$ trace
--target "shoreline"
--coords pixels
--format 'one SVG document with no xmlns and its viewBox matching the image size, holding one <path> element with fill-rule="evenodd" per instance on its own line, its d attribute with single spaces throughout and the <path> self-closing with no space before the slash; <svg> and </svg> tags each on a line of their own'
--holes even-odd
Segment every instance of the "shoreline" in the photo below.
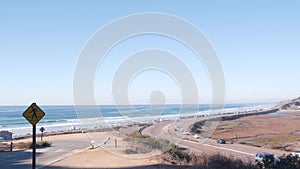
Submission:
<svg viewBox="0 0 300 169">
<path fill-rule="evenodd" d="M 113 125 L 109 127 L 103 127 L 101 128 L 99 127 L 91 129 L 83 128 L 76 129 L 70 130 L 55 131 L 49 132 L 45 132 L 42 137 L 60 136 L 76 134 L 86 134 L 98 132 L 110 132 L 124 130 L 130 128 L 127 134 L 131 134 L 132 132 L 137 131 L 142 134 L 142 130 L 151 125 L 165 121 L 175 121 L 178 119 L 190 119 L 204 117 L 210 117 L 212 121 L 212 119 L 216 118 L 213 116 L 222 116 L 220 117 L 215 117 L 217 118 L 221 118 L 222 120 L 226 119 L 237 118 L 235 117 L 241 118 L 245 116 L 250 116 L 266 114 L 272 113 L 278 111 L 278 109 L 276 108 L 270 108 L 272 109 L 246 111 L 242 112 L 240 111 L 232 113 L 224 113 L 212 114 L 208 116 L 204 114 L 191 116 L 191 114 L 177 118 L 163 120 L 159 120 L 148 122 L 142 122 L 138 123 L 136 122 L 128 124 L 117 125 Z M 13 140 L 1 140 L 2 144 L 10 142 L 18 142 L 24 140 L 31 139 L 33 135 L 24 135 L 26 136 L 22 136 L 14 137 Z M 37 133 L 36 137 L 39 138 L 41 137 L 41 133 Z M 194 124 L 190 124 L 190 125 L 194 125 L 195 123 Z M 123 134 L 126 133 L 126 132 L 123 132 Z"/>
<path fill-rule="evenodd" d="M 243 104 L 239 105 L 232 105 L 226 106 L 222 109 L 217 110 L 209 109 L 209 105 L 205 105 L 206 107 L 198 108 L 204 110 L 194 111 L 190 110 L 188 106 L 176 107 L 170 107 L 166 108 L 166 112 L 162 113 L 153 112 L 155 113 L 148 112 L 144 114 L 131 114 L 130 116 L 126 116 L 126 114 L 121 114 L 114 116 L 117 112 L 113 109 L 109 110 L 109 112 L 113 113 L 112 115 L 106 114 L 113 117 L 104 117 L 82 118 L 78 119 L 77 116 L 75 117 L 76 112 L 73 112 L 72 108 L 62 109 L 66 107 L 57 107 L 57 111 L 55 108 L 51 107 L 51 109 L 45 108 L 46 110 L 49 109 L 49 118 L 41 121 L 37 126 L 37 128 L 43 127 L 46 129 L 45 133 L 62 133 L 71 131 L 73 127 L 80 130 L 99 128 L 109 128 L 131 124 L 137 123 L 155 123 L 155 121 L 173 120 L 177 119 L 184 118 L 207 116 L 220 113 L 229 114 L 240 112 L 258 110 L 262 108 L 268 108 L 274 104 L 268 104 Z M 18 119 L 15 126 L 14 122 L 7 124 L 4 120 L 1 126 L 0 130 L 8 131 L 13 133 L 14 138 L 30 136 L 32 131 L 30 124 L 25 123 L 22 117 L 18 117 Z M 65 111 L 69 113 L 63 114 L 63 118 L 58 114 Z M 56 119 L 55 117 L 60 117 L 63 119 Z M 14 109 L 16 114 L 19 110 Z M 141 111 L 144 111 L 144 108 L 141 108 Z M 3 109 L 3 113 L 7 110 Z M 6 111 L 12 111 L 11 109 Z M 122 110 L 125 111 L 126 109 Z"/>
<path fill-rule="evenodd" d="M 190 113 L 178 115 L 169 115 L 156 117 L 155 115 L 152 119 L 150 116 L 151 120 L 147 121 L 142 117 L 138 117 L 141 119 L 139 122 L 135 121 L 131 121 L 131 123 L 113 124 L 106 126 L 100 126 L 91 128 L 81 127 L 74 127 L 76 126 L 69 127 L 72 129 L 59 130 L 55 130 L 47 132 L 44 132 L 44 136 L 62 135 L 67 134 L 85 133 L 94 132 L 112 131 L 117 129 L 120 128 L 124 128 L 133 126 L 137 126 L 142 127 L 151 125 L 164 121 L 183 119 L 189 119 L 203 117 L 212 117 L 222 115 L 229 115 L 230 117 L 235 116 L 241 116 L 258 115 L 263 113 L 266 114 L 278 111 L 280 110 L 274 106 L 270 108 L 265 108 L 254 109 L 254 108 L 242 111 L 240 110 L 235 111 L 231 112 L 221 112 L 224 111 L 223 109 L 219 110 L 209 110 L 201 112 Z M 0 142 L 4 142 L 23 139 L 30 138 L 32 137 L 32 133 L 26 133 L 28 134 L 18 135 L 13 136 L 13 140 L 0 140 Z M 40 137 L 41 133 L 37 131 L 37 137 Z M 210 111 L 214 113 L 209 113 Z M 148 116 L 144 118 L 149 118 Z"/>
<path fill-rule="evenodd" d="M 112 125 L 108 127 L 96 127 L 92 129 L 84 128 L 73 129 L 56 131 L 46 132 L 44 132 L 43 137 L 62 135 L 76 134 L 85 133 L 102 132 L 111 131 L 117 131 L 121 129 L 128 128 L 135 128 L 136 130 L 137 131 L 141 133 L 143 129 L 154 124 L 165 121 L 175 121 L 178 119 L 190 119 L 202 117 L 211 117 L 210 121 L 211 120 L 213 120 L 215 115 L 216 116 L 222 116 L 220 117 L 215 117 L 217 118 L 221 118 L 221 121 L 225 121 L 243 117 L 261 115 L 273 113 L 279 111 L 279 109 L 277 108 L 272 107 L 271 109 L 259 110 L 244 111 L 242 112 L 240 111 L 232 113 L 221 113 L 208 115 L 202 114 L 203 115 L 192 116 L 191 114 L 177 118 L 161 120 L 158 120 L 146 122 L 141 122 L 139 123 L 135 122 L 126 124 Z M 8 142 L 21 140 L 25 139 L 32 138 L 32 134 L 25 134 L 27 135 L 13 137 L 13 139 L 11 140 L 1 140 L 0 143 L 3 142 Z M 37 133 L 36 137 L 41 137 L 41 133 Z M 200 121 L 196 121 L 196 123 L 198 122 L 202 122 Z M 195 124 L 190 124 L 192 125 L 196 124 L 194 123 Z"/>
</svg>

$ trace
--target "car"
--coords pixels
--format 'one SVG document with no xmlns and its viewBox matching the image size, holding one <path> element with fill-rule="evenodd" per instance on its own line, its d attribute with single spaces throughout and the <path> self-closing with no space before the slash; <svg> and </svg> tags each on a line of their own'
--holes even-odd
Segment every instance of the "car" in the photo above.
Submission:
<svg viewBox="0 0 300 169">
<path fill-rule="evenodd" d="M 195 139 L 199 139 L 200 138 L 196 133 L 194 136 Z"/>
<path fill-rule="evenodd" d="M 300 151 L 296 151 L 292 153 L 292 156 L 300 157 Z"/>
<path fill-rule="evenodd" d="M 183 135 L 188 135 L 191 134 L 187 131 L 183 131 Z"/>
<path fill-rule="evenodd" d="M 220 139 L 217 139 L 217 143 L 222 144 L 226 144 L 226 140 L 222 138 L 218 138 Z"/>
<path fill-rule="evenodd" d="M 255 161 L 260 163 L 264 163 L 264 160 L 267 159 L 273 159 L 274 161 L 274 163 L 278 163 L 280 161 L 279 158 L 275 157 L 273 154 L 262 152 L 264 153 L 256 153 L 255 156 Z"/>
</svg>

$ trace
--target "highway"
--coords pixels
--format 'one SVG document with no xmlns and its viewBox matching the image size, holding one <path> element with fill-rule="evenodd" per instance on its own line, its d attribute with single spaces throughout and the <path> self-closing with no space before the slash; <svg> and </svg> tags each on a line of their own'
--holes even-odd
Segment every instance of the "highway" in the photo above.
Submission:
<svg viewBox="0 0 300 169">
<path fill-rule="evenodd" d="M 86 137 L 80 137 L 82 138 L 71 139 L 73 140 L 68 139 L 52 140 L 53 145 L 50 147 L 37 149 L 37 169 L 42 168 L 47 168 L 46 166 L 66 157 L 71 154 L 85 149 L 90 146 L 90 140 Z M 8 152 L 1 152 L 0 155 L 0 168 L 19 169 L 31 169 L 31 163 L 32 157 L 31 159 L 32 154 L 31 151 L 33 150 L 24 150 L 26 151 Z"/>
<path fill-rule="evenodd" d="M 155 124 L 144 129 L 142 133 L 145 135 L 149 135 L 157 138 L 166 139 L 174 143 L 180 147 L 186 148 L 190 150 L 191 152 L 196 153 L 212 155 L 213 154 L 218 154 L 224 155 L 229 157 L 241 159 L 247 161 L 254 161 L 254 157 L 255 153 L 260 152 L 268 152 L 273 154 L 277 156 L 280 156 L 288 152 L 277 150 L 251 146 L 239 144 L 217 144 L 216 140 L 208 139 L 196 139 L 192 136 L 180 135 L 173 131 L 175 125 L 179 124 L 174 121 L 164 121 L 159 123 Z M 187 125 L 189 119 L 183 119 L 183 124 Z"/>
</svg>

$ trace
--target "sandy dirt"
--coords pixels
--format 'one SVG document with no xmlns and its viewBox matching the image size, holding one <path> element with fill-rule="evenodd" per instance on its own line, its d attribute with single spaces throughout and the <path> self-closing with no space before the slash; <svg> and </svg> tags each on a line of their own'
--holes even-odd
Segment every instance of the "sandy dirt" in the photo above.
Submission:
<svg viewBox="0 0 300 169">
<path fill-rule="evenodd" d="M 159 160 L 155 154 L 150 152 L 149 153 L 135 154 L 126 154 L 123 152 L 127 149 L 131 149 L 135 146 L 130 142 L 124 141 L 125 135 L 116 131 L 114 132 L 89 133 L 88 136 L 96 139 L 95 142 L 95 149 L 90 148 L 81 152 L 74 154 L 51 165 L 52 167 L 63 168 L 117 168 L 145 166 L 151 166 L 160 164 Z M 58 138 L 54 137 L 48 140 L 55 139 L 70 139 L 70 137 L 74 138 L 82 137 L 87 135 L 78 134 L 73 135 L 68 135 L 58 136 Z M 103 141 L 96 141 L 102 137 Z M 117 139 L 117 145 L 114 143 Z"/>
<path fill-rule="evenodd" d="M 44 141 L 50 142 L 60 140 L 71 140 L 81 138 L 85 138 L 92 137 L 96 139 L 102 138 L 102 141 L 95 141 L 95 147 L 93 150 L 91 147 L 87 149 L 77 153 L 75 153 L 55 163 L 51 164 L 51 168 L 111 168 L 115 168 L 140 167 L 149 166 L 150 168 L 154 165 L 160 165 L 160 161 L 156 155 L 158 153 L 152 152 L 140 154 L 125 154 L 124 150 L 133 148 L 135 146 L 130 142 L 124 141 L 125 135 L 118 132 L 98 132 L 96 133 L 88 133 L 72 134 L 68 134 L 48 136 L 44 137 Z M 27 138 L 15 141 L 14 140 L 14 145 L 31 143 L 31 138 Z M 117 147 L 116 149 L 115 140 L 117 140 Z M 14 150 L 18 150 L 16 147 Z"/>
<path fill-rule="evenodd" d="M 70 156 L 62 160 L 51 165 L 52 166 L 58 167 L 79 168 L 117 168 L 124 167 L 143 166 L 159 164 L 159 160 L 154 157 L 140 158 L 133 158 L 117 155 L 107 151 L 101 148 L 96 148 L 98 149 L 90 149 Z"/>
</svg>

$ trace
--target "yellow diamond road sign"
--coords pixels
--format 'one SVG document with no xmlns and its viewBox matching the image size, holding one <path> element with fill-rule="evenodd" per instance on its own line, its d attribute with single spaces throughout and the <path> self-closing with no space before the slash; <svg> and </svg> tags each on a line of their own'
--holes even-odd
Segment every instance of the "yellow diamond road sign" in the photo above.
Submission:
<svg viewBox="0 0 300 169">
<path fill-rule="evenodd" d="M 45 114 L 36 104 L 37 103 L 33 103 L 24 111 L 23 115 L 25 118 L 26 119 L 33 125 L 35 125 L 43 118 Z"/>
</svg>

